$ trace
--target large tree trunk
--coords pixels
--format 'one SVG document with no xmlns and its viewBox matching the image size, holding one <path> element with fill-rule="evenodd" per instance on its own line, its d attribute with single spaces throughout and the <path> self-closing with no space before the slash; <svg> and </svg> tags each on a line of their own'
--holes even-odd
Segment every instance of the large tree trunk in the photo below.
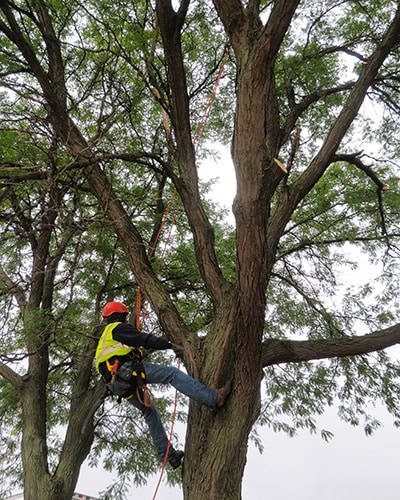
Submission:
<svg viewBox="0 0 400 500">
<path fill-rule="evenodd" d="M 46 442 L 46 417 L 47 413 L 46 408 L 47 401 L 46 396 L 46 389 L 47 371 L 48 363 L 46 353 L 31 357 L 31 368 L 28 381 L 24 382 L 22 392 L 22 407 L 24 427 L 22 434 L 22 454 L 24 485 L 24 498 L 27 500 L 35 500 L 39 498 L 45 498 L 48 490 L 50 489 L 50 476 L 48 472 Z"/>
<path fill-rule="evenodd" d="M 237 223 L 237 287 L 232 297 L 225 297 L 227 312 L 223 313 L 222 302 L 217 309 L 218 323 L 217 331 L 208 340 L 213 356 L 223 356 L 225 360 L 224 373 L 234 374 L 234 390 L 226 406 L 215 414 L 192 405 L 189 417 L 184 474 L 184 493 L 186 499 L 241 499 L 241 485 L 246 459 L 248 439 L 253 425 L 260 412 L 260 384 L 262 376 L 261 350 L 265 311 L 265 288 L 274 255 L 268 255 L 268 238 L 266 234 L 270 200 L 277 184 L 283 175 L 272 161 L 279 148 L 279 136 L 276 132 L 279 119 L 277 111 L 272 65 L 266 63 L 269 51 L 267 42 L 260 39 L 251 44 L 248 37 L 254 26 L 248 25 L 243 17 L 240 22 L 241 27 L 231 39 L 238 62 L 237 104 L 232 152 L 238 183 L 238 190 L 235 200 L 234 211 Z M 230 350 L 228 357 L 224 351 L 224 325 L 231 325 L 230 339 L 235 348 Z M 229 25 L 232 5 L 228 7 L 220 5 L 222 15 Z M 205 364 L 216 367 L 216 359 L 205 358 Z"/>
<path fill-rule="evenodd" d="M 245 324 L 244 319 L 238 316 L 236 300 L 229 299 L 230 307 L 225 309 L 215 326 L 218 331 L 209 352 L 204 352 L 203 374 L 208 372 L 209 376 L 207 381 L 211 382 L 216 374 L 222 384 L 226 380 L 233 379 L 232 393 L 223 407 L 214 411 L 192 402 L 190 406 L 186 440 L 183 489 L 185 499 L 196 500 L 241 499 L 241 485 L 246 459 L 248 438 L 252 427 L 259 413 L 260 403 L 260 394 L 259 389 L 262 370 L 261 365 L 260 352 L 256 353 L 250 343 L 236 352 L 232 352 L 232 343 L 227 343 L 226 339 L 237 335 L 236 325 Z M 219 361 L 224 358 L 223 367 Z"/>
<path fill-rule="evenodd" d="M 246 459 L 248 436 L 257 416 L 259 407 L 259 391 L 254 389 L 254 385 L 245 391 L 236 389 L 232 395 L 226 408 L 221 409 L 214 415 L 212 411 L 192 404 L 190 409 L 186 443 L 185 456 L 183 490 L 185 499 L 196 500 L 227 500 L 239 500 L 241 496 L 241 486 Z"/>
</svg>

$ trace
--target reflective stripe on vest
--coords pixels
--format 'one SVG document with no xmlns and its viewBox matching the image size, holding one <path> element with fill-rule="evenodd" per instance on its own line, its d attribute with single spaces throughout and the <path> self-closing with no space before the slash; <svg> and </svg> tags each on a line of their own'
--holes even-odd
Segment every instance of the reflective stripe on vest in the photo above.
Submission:
<svg viewBox="0 0 400 500">
<path fill-rule="evenodd" d="M 121 343 L 114 340 L 112 334 L 114 328 L 122 322 L 114 322 L 116 323 L 111 323 L 106 326 L 100 338 L 96 351 L 95 361 L 96 369 L 99 373 L 99 366 L 101 363 L 114 356 L 123 356 L 130 353 L 134 348 Z"/>
</svg>

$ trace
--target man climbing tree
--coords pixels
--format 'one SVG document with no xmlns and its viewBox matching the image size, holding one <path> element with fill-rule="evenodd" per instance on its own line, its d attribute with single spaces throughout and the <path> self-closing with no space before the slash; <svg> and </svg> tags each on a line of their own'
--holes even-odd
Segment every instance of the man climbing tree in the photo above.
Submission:
<svg viewBox="0 0 400 500">
<path fill-rule="evenodd" d="M 175 349 L 178 355 L 182 356 L 182 351 L 178 346 L 174 346 L 166 339 L 157 337 L 140 332 L 132 325 L 126 322 L 129 311 L 125 304 L 117 301 L 111 301 L 106 304 L 103 310 L 102 315 L 107 324 L 100 338 L 96 351 L 96 369 L 101 375 L 111 393 L 125 399 L 142 412 L 150 431 L 160 461 L 167 460 L 175 470 L 181 465 L 184 454 L 181 450 L 175 450 L 168 438 L 157 410 L 148 394 L 147 384 L 170 384 L 190 398 L 215 410 L 222 407 L 231 389 L 231 385 L 229 381 L 219 389 L 207 387 L 189 376 L 175 367 L 159 365 L 143 361 L 143 353 L 139 348 L 152 349 Z"/>
<path fill-rule="evenodd" d="M 143 430 L 128 422 L 114 434 L 116 420 L 107 411 L 91 420 L 82 435 L 85 421 L 102 390 L 91 364 L 102 329 L 98 324 L 102 304 L 114 296 L 125 296 L 127 305 L 133 303 L 139 286 L 150 309 L 148 333 L 164 331 L 172 343 L 184 347 L 184 365 L 189 375 L 209 387 L 220 387 L 233 376 L 232 393 L 224 406 L 215 414 L 195 402 L 189 403 L 182 492 L 186 499 L 239 499 L 249 437 L 257 421 L 281 428 L 280 413 L 293 419 L 288 430 L 313 426 L 313 412 L 339 398 L 341 417 L 352 423 L 364 416 L 367 397 L 381 400 L 399 421 L 398 364 L 383 350 L 400 342 L 398 287 L 398 158 L 400 5 L 396 2 L 318 2 L 237 0 L 128 2 L 51 2 L 46 0 L 0 1 L 1 175 L 1 227 L 0 294 L 4 313 L 1 364 L 1 432 L 10 435 L 16 414 L 21 444 L 3 465 L 8 477 L 23 477 L 25 500 L 70 500 L 85 457 L 98 460 L 113 434 L 113 456 L 106 455 L 101 465 L 119 470 L 118 488 L 124 490 L 124 481 L 140 482 L 160 465 L 140 444 Z M 233 210 L 235 228 L 227 228 L 206 196 L 206 189 L 199 181 L 200 162 L 212 148 L 214 140 L 230 144 L 237 184 Z M 377 284 L 343 291 L 339 275 L 355 265 L 360 253 L 381 263 Z M 180 206 L 166 261 L 159 268 L 153 257 L 170 199 Z M 207 104 L 229 45 L 229 56 L 211 114 Z M 130 461 L 128 449 L 134 449 L 147 459 Z M 371 433 L 375 423 L 365 417 L 364 429 Z M 202 130 L 204 148 L 198 147 L 196 130 Z M 168 415 L 168 406 L 159 405 L 162 416 Z M 62 440 L 55 430 L 65 428 Z"/>
</svg>

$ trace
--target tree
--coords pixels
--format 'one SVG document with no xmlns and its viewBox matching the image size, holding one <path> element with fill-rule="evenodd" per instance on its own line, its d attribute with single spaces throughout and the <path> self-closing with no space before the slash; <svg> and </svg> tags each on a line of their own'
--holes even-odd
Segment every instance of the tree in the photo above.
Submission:
<svg viewBox="0 0 400 500">
<path fill-rule="evenodd" d="M 138 284 L 159 324 L 175 344 L 185 346 L 185 369 L 205 383 L 217 386 L 233 376 L 233 391 L 226 406 L 216 414 L 191 402 L 188 410 L 183 489 L 185 498 L 239 498 L 249 436 L 257 420 L 291 432 L 298 426 L 315 427 L 312 416 L 339 396 L 343 418 L 357 424 L 370 394 L 382 399 L 398 424 L 398 365 L 382 350 L 400 342 L 395 295 L 398 228 L 395 130 L 398 120 L 400 7 L 392 3 L 326 2 L 304 6 L 292 0 L 270 2 L 223 0 L 172 3 L 168 0 L 149 2 L 65 2 L 0 0 L 2 108 L 2 246 L 1 296 L 7 320 L 2 364 L 2 422 L 11 426 L 10 408 L 22 407 L 22 466 L 26 498 L 70 499 L 84 458 L 105 449 L 107 421 L 93 421 L 82 439 L 81 431 L 86 415 L 101 389 L 92 372 L 92 354 L 99 333 L 96 318 L 105 299 L 126 295 L 130 304 Z M 237 179 L 234 233 L 220 225 L 199 184 L 197 165 L 201 153 L 196 150 L 192 130 L 199 121 L 228 44 L 230 48 L 229 61 L 206 133 L 209 139 L 229 140 Z M 337 297 L 339 264 L 352 246 L 384 262 L 378 296 L 366 289 L 345 297 L 343 309 L 331 299 Z M 159 273 L 150 257 L 167 199 L 175 189 L 182 205 L 178 234 L 171 245 L 175 254 Z M 117 468 L 139 481 L 155 465 L 149 459 L 128 464 L 122 455 Z M 113 445 L 115 452 L 141 442 L 134 425 Z M 366 98 L 380 109 L 382 120 L 376 123 L 361 111 Z M 386 153 L 381 158 L 356 146 L 367 140 Z M 66 426 L 63 443 L 50 440 L 57 423 Z M 25 358 L 24 372 L 19 375 L 10 362 Z M 293 416 L 292 426 L 278 419 L 281 413 Z M 365 430 L 371 433 L 377 422 L 365 420 Z M 266 404 L 259 394 L 265 377 Z"/>
</svg>

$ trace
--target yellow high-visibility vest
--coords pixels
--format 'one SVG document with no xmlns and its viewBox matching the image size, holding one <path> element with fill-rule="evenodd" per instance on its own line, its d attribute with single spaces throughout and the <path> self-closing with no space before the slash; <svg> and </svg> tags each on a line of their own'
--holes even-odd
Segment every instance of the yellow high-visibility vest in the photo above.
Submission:
<svg viewBox="0 0 400 500">
<path fill-rule="evenodd" d="M 97 346 L 95 358 L 96 369 L 99 373 L 99 365 L 114 356 L 123 356 L 129 354 L 134 348 L 126 345 L 114 340 L 112 334 L 115 327 L 122 322 L 115 322 L 107 325 L 104 330 L 100 338 Z"/>
</svg>

